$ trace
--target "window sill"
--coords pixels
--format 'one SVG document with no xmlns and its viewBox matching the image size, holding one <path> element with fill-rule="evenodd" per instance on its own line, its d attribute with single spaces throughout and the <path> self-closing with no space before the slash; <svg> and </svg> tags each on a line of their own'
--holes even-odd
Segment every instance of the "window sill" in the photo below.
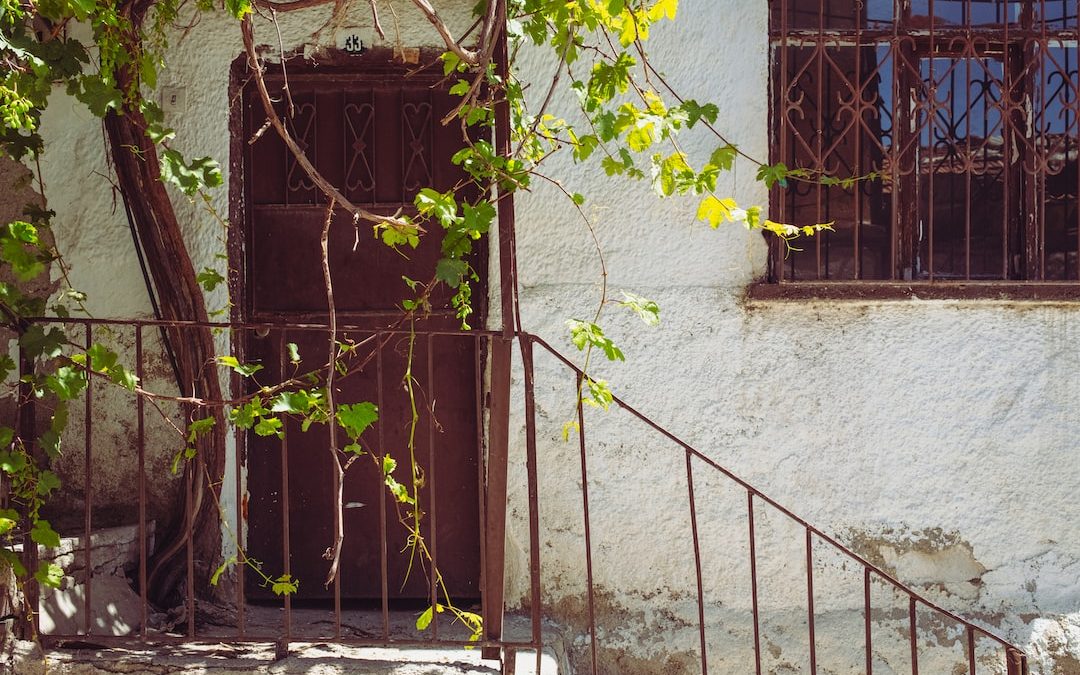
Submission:
<svg viewBox="0 0 1080 675">
<path fill-rule="evenodd" d="M 904 282 L 872 281 L 836 281 L 832 282 L 797 282 L 775 283 L 760 282 L 749 285 L 747 298 L 751 301 L 863 301 L 942 300 L 968 300 L 1061 302 L 1080 303 L 1080 282 Z"/>
</svg>

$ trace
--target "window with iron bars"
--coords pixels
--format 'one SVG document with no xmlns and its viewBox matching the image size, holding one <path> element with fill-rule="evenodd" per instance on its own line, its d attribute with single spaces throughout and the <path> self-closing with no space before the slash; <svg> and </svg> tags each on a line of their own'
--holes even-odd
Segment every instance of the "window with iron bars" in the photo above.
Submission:
<svg viewBox="0 0 1080 675">
<path fill-rule="evenodd" d="M 773 189 L 770 211 L 772 219 L 800 225 L 833 221 L 833 232 L 774 247 L 770 268 L 771 281 L 1080 282 L 1080 171 L 1080 80 L 1078 76 L 1078 0 L 770 0 L 772 161 L 806 172 Z"/>
</svg>

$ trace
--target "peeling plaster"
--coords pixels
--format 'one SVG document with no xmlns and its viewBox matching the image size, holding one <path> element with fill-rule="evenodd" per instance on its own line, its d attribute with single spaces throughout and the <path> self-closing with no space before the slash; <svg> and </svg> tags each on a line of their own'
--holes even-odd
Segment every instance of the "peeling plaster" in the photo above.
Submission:
<svg viewBox="0 0 1080 675">
<path fill-rule="evenodd" d="M 989 623 L 1034 651 L 1033 672 L 1075 674 L 1080 652 L 1080 506 L 1074 496 L 1080 481 L 1075 439 L 1080 437 L 1080 303 L 964 302 L 771 303 L 746 301 L 746 286 L 765 273 L 766 246 L 761 236 L 730 226 L 713 231 L 694 222 L 695 203 L 684 199 L 655 200 L 642 185 L 614 179 L 556 156 L 547 166 L 589 199 L 586 208 L 607 256 L 611 289 L 625 288 L 660 302 L 662 325 L 653 331 L 618 311 L 605 314 L 604 328 L 627 354 L 627 363 L 596 365 L 596 374 L 653 419 L 828 532 L 839 533 L 862 554 L 961 614 Z M 602 660 L 625 672 L 692 672 L 698 647 L 696 599 L 682 451 L 616 410 L 588 414 L 591 507 Z M 48 146 L 42 166 L 57 214 L 57 239 L 97 316 L 146 316 L 149 311 L 122 215 L 112 209 L 98 122 L 60 95 L 42 119 Z M 681 93 L 719 104 L 719 127 L 753 157 L 768 156 L 767 2 L 683 0 L 677 32 L 657 27 L 649 52 Z M 586 651 L 583 535 L 577 447 L 561 441 L 561 424 L 573 415 L 572 385 L 552 363 L 538 358 L 537 404 L 543 610 L 566 624 L 578 664 Z M 589 314 L 597 299 L 599 276 L 590 233 L 553 190 L 540 183 L 517 201 L 522 311 L 525 327 L 569 354 L 564 319 Z M 751 653 L 745 492 L 697 464 L 695 486 L 702 547 L 710 664 L 717 672 L 746 673 Z M 187 87 L 187 111 L 168 115 L 180 150 L 191 156 L 211 154 L 228 170 L 228 70 L 241 49 L 235 22 L 207 18 L 175 48 L 164 85 Z M 804 533 L 763 508 L 758 513 L 762 622 L 771 672 L 793 672 L 806 662 Z M 858 661 L 861 641 L 861 570 L 818 545 L 815 585 L 821 672 L 852 673 L 836 663 Z M 523 419 L 515 412 L 512 437 L 507 594 L 512 602 L 527 603 L 529 562 Z M 219 226 L 196 204 L 177 198 L 196 267 L 213 266 L 221 248 Z M 956 631 L 932 622 L 920 625 L 928 672 L 951 673 Z M 302 45 L 310 55 L 336 40 L 328 32 L 314 45 L 310 28 L 322 14 L 306 10 L 281 16 L 285 50 Z M 741 161 L 717 188 L 748 204 L 768 201 L 751 165 Z M 902 636 L 907 611 L 875 595 L 874 634 Z M 400 9 L 404 44 L 423 45 L 431 33 L 405 2 Z M 128 458 L 121 431 L 131 409 L 115 400 L 114 433 L 102 432 L 118 462 Z M 875 645 L 875 672 L 906 672 L 905 650 Z M 547 81 L 554 64 L 527 47 L 521 58 L 526 77 Z M 709 155 L 715 140 L 694 132 L 682 140 L 692 159 Z M 97 504 L 119 500 L 123 479 L 103 478 Z M 469 24 L 461 0 L 444 12 L 452 22 Z M 979 651 L 980 672 L 996 672 L 992 654 Z M 211 198 L 220 213 L 228 212 L 225 190 Z M 356 25 L 367 26 L 368 12 L 356 7 Z M 225 306 L 221 291 L 210 296 L 210 307 Z M 236 512 L 226 490 L 224 512 Z M 264 29 L 258 41 L 277 41 Z M 170 483 L 158 467 L 156 483 Z"/>
</svg>

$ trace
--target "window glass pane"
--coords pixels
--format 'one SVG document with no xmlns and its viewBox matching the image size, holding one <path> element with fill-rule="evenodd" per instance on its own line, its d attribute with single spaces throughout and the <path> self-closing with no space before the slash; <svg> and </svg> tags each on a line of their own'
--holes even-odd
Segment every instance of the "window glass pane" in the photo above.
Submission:
<svg viewBox="0 0 1080 675">
<path fill-rule="evenodd" d="M 1032 69 L 1036 80 L 1034 130 L 1034 161 L 1030 164 L 1040 178 L 1041 201 L 1044 205 L 1042 234 L 1044 239 L 1043 263 L 1045 279 L 1050 280 L 1074 280 L 1080 278 L 1077 270 L 1078 228 L 1077 197 L 1079 184 L 1077 171 L 1078 107 L 1077 49 L 1050 43 L 1036 50 L 1037 69 Z"/>
<path fill-rule="evenodd" d="M 895 0 L 867 0 L 864 2 L 866 22 L 866 27 L 871 28 L 888 28 L 893 24 L 895 13 Z"/>
<path fill-rule="evenodd" d="M 786 4 L 786 29 L 791 30 L 801 30 L 822 28 L 827 29 L 837 29 L 854 28 L 858 26 L 866 27 L 865 3 L 860 0 L 773 0 L 772 4 L 774 32 L 781 30 L 781 20 Z M 886 20 L 891 20 L 891 0 L 876 0 L 870 3 L 875 16 L 880 16 Z M 885 3 L 890 6 L 887 12 L 882 12 L 882 7 Z"/>
<path fill-rule="evenodd" d="M 1017 24 L 1021 22 L 1024 2 L 999 0 L 912 0 L 910 25 L 914 28 L 929 28 L 929 18 L 931 14 L 931 1 L 935 27 L 943 29 L 956 26 L 989 26 L 1009 24 Z"/>
<path fill-rule="evenodd" d="M 803 47 L 789 50 L 783 122 L 785 162 L 789 167 L 810 169 L 843 182 L 791 181 L 782 194 L 784 221 L 797 225 L 832 222 L 835 231 L 791 243 L 797 249 L 787 253 L 785 276 L 798 280 L 890 279 L 889 240 L 891 229 L 891 191 L 887 180 L 843 181 L 853 177 L 885 172 L 885 158 L 892 146 L 892 49 L 887 45 L 860 47 Z"/>
<path fill-rule="evenodd" d="M 918 252 L 914 267 L 915 278 L 992 279 L 1006 278 L 1002 243 L 1009 226 L 1005 201 L 1017 197 L 1007 193 L 1010 185 L 1004 150 L 1004 128 L 1001 104 L 1004 69 L 1000 58 L 981 58 L 925 58 L 920 61 L 923 80 L 920 92 L 918 167 L 919 217 L 917 236 Z"/>
<path fill-rule="evenodd" d="M 878 180 L 859 182 L 802 182 L 778 191 L 773 214 L 794 225 L 835 221 L 835 232 L 796 243 L 803 251 L 789 252 L 783 261 L 787 279 L 1080 280 L 1080 56 L 1077 45 L 1077 0 L 774 0 L 772 7 L 782 7 L 790 32 L 782 43 L 774 30 L 777 134 L 773 158 L 793 168 L 805 168 L 829 181 L 879 172 Z M 939 40 L 928 37 L 931 15 Z M 819 25 L 828 33 L 816 37 Z"/>
<path fill-rule="evenodd" d="M 1043 0 L 1032 5 L 1037 28 L 1044 23 L 1047 30 L 1057 30 L 1074 29 L 1078 26 L 1077 19 L 1077 0 Z"/>
</svg>

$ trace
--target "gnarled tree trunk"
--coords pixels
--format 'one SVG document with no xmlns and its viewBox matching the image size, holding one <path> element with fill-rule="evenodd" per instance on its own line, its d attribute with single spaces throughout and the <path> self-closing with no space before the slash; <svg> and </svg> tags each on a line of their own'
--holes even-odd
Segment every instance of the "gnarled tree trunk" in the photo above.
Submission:
<svg viewBox="0 0 1080 675">
<path fill-rule="evenodd" d="M 145 133 L 146 124 L 139 110 L 126 110 L 122 115 L 110 110 L 104 120 L 115 170 L 123 198 L 128 206 L 156 293 L 163 320 L 209 321 L 205 303 L 172 203 L 160 178 L 157 150 Z M 181 499 L 192 511 L 196 590 L 210 591 L 209 578 L 220 561 L 221 538 L 216 494 L 211 494 L 223 474 L 225 426 L 220 406 L 208 410 L 217 419 L 212 432 L 200 438 L 197 458 L 186 466 L 193 486 L 189 503 L 186 490 L 181 492 Z M 213 401 L 222 400 L 220 383 L 214 360 L 214 342 L 210 328 L 167 329 L 167 335 L 177 361 L 179 385 L 185 394 Z M 180 522 L 173 524 L 171 537 L 166 537 L 157 554 L 152 570 L 152 597 L 163 603 L 175 589 L 187 557 L 178 555 L 182 550 L 188 528 L 184 517 L 185 509 L 177 509 Z"/>
</svg>

